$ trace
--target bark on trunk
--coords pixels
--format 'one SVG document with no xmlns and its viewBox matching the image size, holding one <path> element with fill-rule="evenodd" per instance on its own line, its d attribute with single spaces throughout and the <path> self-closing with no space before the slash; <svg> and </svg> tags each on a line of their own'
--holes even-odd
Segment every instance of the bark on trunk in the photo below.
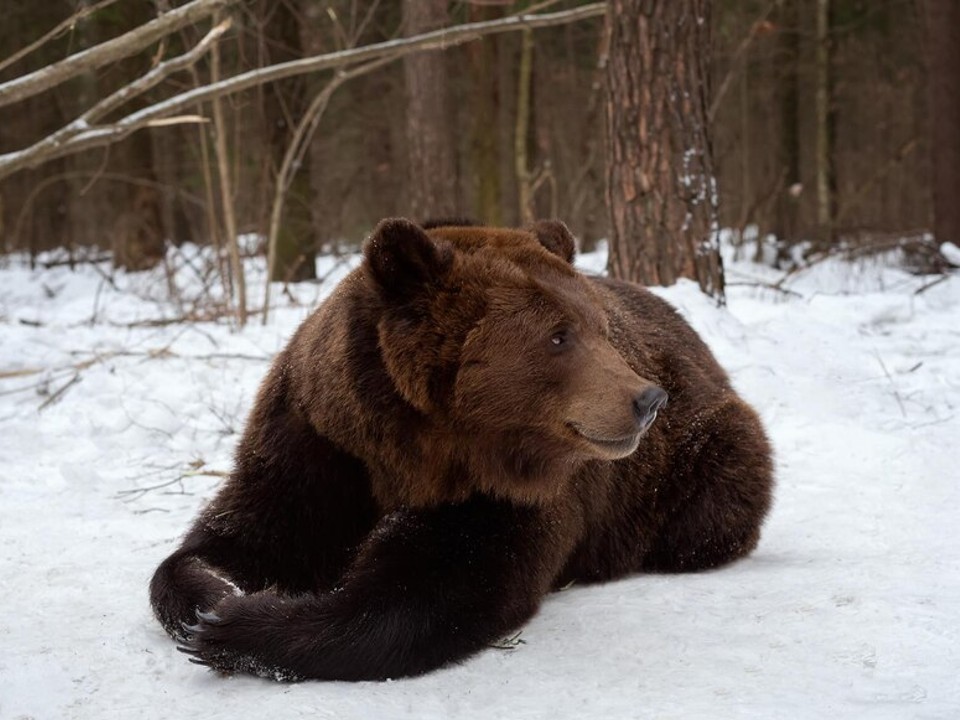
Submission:
<svg viewBox="0 0 960 720">
<path fill-rule="evenodd" d="M 723 299 L 723 274 L 717 239 L 717 201 L 706 115 L 708 74 L 705 64 L 709 43 L 709 2 L 705 0 L 610 0 L 607 15 L 608 50 L 606 115 L 607 143 L 607 189 L 611 223 L 609 271 L 615 277 L 648 284 L 671 285 L 680 277 L 695 278 L 706 292 Z"/>
<path fill-rule="evenodd" d="M 800 53 L 797 0 L 786 0 L 779 7 L 777 24 L 786 30 L 780 33 L 778 44 L 778 70 L 781 80 L 777 91 L 780 108 L 780 171 L 783 181 L 780 191 L 774 233 L 781 241 L 792 244 L 799 240 L 800 197 L 803 192 L 801 169 L 800 82 Z M 755 260 L 761 261 L 761 244 L 759 240 Z"/>
<path fill-rule="evenodd" d="M 470 153 L 470 161 L 475 197 L 473 208 L 480 221 L 495 226 L 502 225 L 499 140 L 500 93 L 497 86 L 498 40 L 494 37 L 484 37 L 467 46 L 469 86 L 472 119 Z M 497 19 L 503 15 L 502 8 L 471 4 L 468 9 L 469 21 L 474 22 Z"/>
<path fill-rule="evenodd" d="M 934 234 L 938 242 L 952 242 L 960 247 L 960 2 L 956 0 L 925 0 L 924 7 L 928 41 L 929 91 L 933 177 Z"/>
<path fill-rule="evenodd" d="M 528 141 L 530 122 L 532 69 L 533 57 L 533 40 L 532 31 L 528 30 L 522 34 L 521 54 L 518 75 L 517 106 L 514 141 L 514 150 L 519 212 L 520 219 L 523 225 L 532 223 L 536 217 L 533 205 L 532 176 L 529 165 L 528 151 Z"/>
<path fill-rule="evenodd" d="M 412 218 L 422 221 L 431 217 L 451 217 L 459 214 L 456 199 L 456 172 L 451 130 L 448 123 L 446 56 L 441 50 L 408 55 L 404 60 L 404 73 L 408 104 L 406 125 L 408 190 L 409 213 Z M 448 25 L 447 0 L 403 0 L 403 22 L 406 35 L 416 35 Z"/>
<path fill-rule="evenodd" d="M 275 263 L 271 280 L 275 282 L 297 282 L 316 278 L 315 257 L 318 240 L 314 233 L 313 218 L 310 209 L 315 200 L 312 196 L 310 185 L 310 155 L 303 158 L 304 167 L 287 189 L 287 196 L 277 240 Z M 262 233 L 266 236 L 271 203 L 267 198 L 273 198 L 273 183 L 278 181 L 277 175 L 295 126 L 306 105 L 306 80 L 293 78 L 283 82 L 266 85 L 259 96 L 263 102 L 262 111 L 268 133 L 271 168 L 269 183 L 263 193 Z M 268 18 L 263 28 L 265 49 L 271 62 L 292 60 L 302 56 L 300 22 L 294 8 L 281 2 L 273 8 L 265 2 L 262 17 Z"/>
<path fill-rule="evenodd" d="M 830 0 L 817 0 L 816 9 L 815 94 L 816 141 L 815 145 L 817 225 L 819 243 L 825 249 L 832 245 L 833 235 L 833 204 L 831 159 L 832 155 L 831 109 L 830 34 Z"/>
</svg>

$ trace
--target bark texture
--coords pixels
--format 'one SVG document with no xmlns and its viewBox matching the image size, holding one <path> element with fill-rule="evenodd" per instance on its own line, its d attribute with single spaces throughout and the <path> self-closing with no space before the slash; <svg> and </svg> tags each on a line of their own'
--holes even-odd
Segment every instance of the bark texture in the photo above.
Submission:
<svg viewBox="0 0 960 720">
<path fill-rule="evenodd" d="M 277 282 L 296 282 L 316 278 L 315 257 L 318 238 L 314 235 L 311 208 L 317 203 L 310 190 L 310 155 L 303 158 L 304 171 L 296 176 L 285 189 L 288 201 L 284 205 L 276 242 L 275 260 L 271 280 Z M 306 80 L 302 78 L 288 78 L 281 82 L 265 85 L 259 95 L 262 121 L 269 140 L 269 175 L 263 184 L 264 197 L 272 197 L 275 182 L 286 182 L 280 175 L 283 159 L 294 132 L 294 128 L 308 105 Z M 300 27 L 302 20 L 293 7 L 283 3 L 277 3 L 271 12 L 270 3 L 265 1 L 262 15 L 267 19 L 262 28 L 264 47 L 259 51 L 272 62 L 288 62 L 304 55 Z M 266 235 L 269 231 L 269 221 L 267 214 L 259 221 Z"/>
<path fill-rule="evenodd" d="M 695 278 L 704 290 L 722 299 L 723 275 L 716 234 L 716 197 L 707 122 L 707 71 L 704 57 L 709 47 L 709 3 L 705 0 L 609 0 L 607 18 L 609 48 L 606 113 L 607 145 L 607 188 L 611 225 L 609 271 L 615 277 L 653 285 L 671 285 L 680 277 Z"/>
<path fill-rule="evenodd" d="M 960 0 L 925 0 L 924 5 L 928 44 L 930 121 L 932 126 L 932 141 L 934 232 L 936 239 L 941 242 L 949 241 L 960 246 Z"/>
<path fill-rule="evenodd" d="M 831 247 L 833 236 L 833 184 L 831 162 L 832 155 L 831 88 L 831 26 L 830 17 L 831 13 L 830 0 L 816 0 L 815 96 L 815 137 L 816 195 L 818 239 L 823 248 Z"/>
<path fill-rule="evenodd" d="M 407 56 L 404 61 L 404 73 L 408 102 L 406 125 L 408 171 L 409 213 L 411 217 L 422 220 L 432 217 L 449 217 L 458 214 L 456 198 L 456 170 L 447 103 L 447 76 L 445 52 L 436 50 Z M 419 35 L 448 25 L 447 0 L 404 0 L 403 7 L 404 30 L 407 35 Z"/>
<path fill-rule="evenodd" d="M 498 67 L 501 62 L 501 48 L 496 38 L 486 36 L 466 47 L 471 120 L 469 157 L 474 198 L 472 207 L 482 223 L 495 226 L 503 225 L 503 203 L 501 177 L 500 129 L 497 122 L 501 115 L 501 89 L 498 84 Z M 472 5 L 467 9 L 470 22 L 494 21 L 503 17 L 503 8 L 483 5 Z"/>
</svg>

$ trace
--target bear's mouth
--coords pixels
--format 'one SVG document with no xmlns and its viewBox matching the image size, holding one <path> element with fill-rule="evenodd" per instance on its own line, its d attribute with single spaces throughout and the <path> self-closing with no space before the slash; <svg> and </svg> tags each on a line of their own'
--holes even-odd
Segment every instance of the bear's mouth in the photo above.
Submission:
<svg viewBox="0 0 960 720">
<path fill-rule="evenodd" d="M 633 453 L 639 445 L 642 432 L 636 432 L 624 436 L 611 438 L 598 436 L 584 429 L 572 421 L 569 426 L 578 436 L 597 448 L 601 450 L 601 454 L 612 459 L 625 457 Z"/>
</svg>

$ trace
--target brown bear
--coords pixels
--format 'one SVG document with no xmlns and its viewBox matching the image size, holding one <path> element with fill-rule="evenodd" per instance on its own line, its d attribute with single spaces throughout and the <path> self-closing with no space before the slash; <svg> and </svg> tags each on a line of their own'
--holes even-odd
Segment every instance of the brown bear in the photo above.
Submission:
<svg viewBox="0 0 960 720">
<path fill-rule="evenodd" d="M 377 679 L 414 675 L 463 659 L 500 639 L 531 617 L 548 591 L 571 583 L 603 581 L 640 571 L 667 572 L 713 568 L 752 551 L 771 500 L 772 454 L 757 414 L 738 395 L 704 343 L 668 304 L 637 285 L 582 274 L 573 268 L 574 240 L 562 222 L 541 221 L 524 230 L 418 224 L 393 218 L 380 223 L 366 244 L 364 261 L 300 327 L 264 380 L 236 454 L 234 472 L 151 581 L 151 602 L 159 621 L 194 661 L 224 672 L 245 671 L 279 679 Z"/>
</svg>

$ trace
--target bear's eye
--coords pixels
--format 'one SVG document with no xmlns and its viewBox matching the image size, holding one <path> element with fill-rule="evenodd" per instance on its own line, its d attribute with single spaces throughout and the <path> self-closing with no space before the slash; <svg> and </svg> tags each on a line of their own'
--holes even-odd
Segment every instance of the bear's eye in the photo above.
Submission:
<svg viewBox="0 0 960 720">
<path fill-rule="evenodd" d="M 550 345 L 553 350 L 560 350 L 569 345 L 571 340 L 569 330 L 563 329 L 554 332 L 550 337 Z"/>
</svg>

